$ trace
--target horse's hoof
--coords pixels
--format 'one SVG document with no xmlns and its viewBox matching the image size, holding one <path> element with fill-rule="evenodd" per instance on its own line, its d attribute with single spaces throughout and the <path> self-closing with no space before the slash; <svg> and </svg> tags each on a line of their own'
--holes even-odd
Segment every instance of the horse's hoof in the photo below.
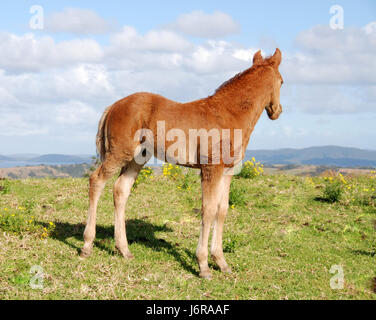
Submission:
<svg viewBox="0 0 376 320">
<path fill-rule="evenodd" d="M 92 250 L 87 250 L 89 249 L 82 248 L 80 253 L 80 257 L 82 258 L 86 258 L 90 256 L 92 252 Z"/>
<path fill-rule="evenodd" d="M 129 260 L 134 259 L 134 257 L 132 253 L 128 250 L 122 250 L 118 248 L 117 249 L 121 256 L 122 255 L 125 259 Z"/>
<path fill-rule="evenodd" d="M 212 279 L 212 276 L 210 271 L 203 271 L 205 272 L 200 272 L 199 277 L 204 279 L 208 279 L 208 280 Z"/>
<path fill-rule="evenodd" d="M 228 266 L 227 267 L 221 268 L 221 272 L 225 273 L 230 274 L 232 273 L 232 269 Z"/>
<path fill-rule="evenodd" d="M 128 254 L 124 255 L 123 254 L 124 258 L 129 259 L 129 260 L 134 259 L 134 255 L 133 254 L 129 252 L 130 253 L 126 253 Z"/>
</svg>

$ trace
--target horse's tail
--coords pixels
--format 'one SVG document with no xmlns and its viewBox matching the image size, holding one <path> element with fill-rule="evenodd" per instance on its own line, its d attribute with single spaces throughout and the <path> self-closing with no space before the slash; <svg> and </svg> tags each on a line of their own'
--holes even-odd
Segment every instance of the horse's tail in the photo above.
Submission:
<svg viewBox="0 0 376 320">
<path fill-rule="evenodd" d="M 108 106 L 110 107 L 107 107 L 102 116 L 100 120 L 98 125 L 98 129 L 96 137 L 96 143 L 97 153 L 102 163 L 105 158 L 106 153 L 108 149 L 108 145 L 107 126 L 107 117 L 110 110 L 112 106 Z"/>
</svg>

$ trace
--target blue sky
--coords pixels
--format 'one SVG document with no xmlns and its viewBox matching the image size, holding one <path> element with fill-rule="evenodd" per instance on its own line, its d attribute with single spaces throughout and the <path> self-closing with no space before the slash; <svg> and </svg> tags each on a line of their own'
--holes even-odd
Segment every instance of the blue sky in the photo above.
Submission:
<svg viewBox="0 0 376 320">
<path fill-rule="evenodd" d="M 285 83 L 281 92 L 281 101 L 284 106 L 284 113 L 278 121 L 271 122 L 264 114 L 255 129 L 248 149 L 298 148 L 332 144 L 372 149 L 376 149 L 376 132 L 373 128 L 376 118 L 376 1 L 371 1 L 251 1 L 110 1 L 7 1 L 0 12 L 0 154 L 25 153 L 66 153 L 75 154 L 94 153 L 94 139 L 98 120 L 105 107 L 120 98 L 137 91 L 151 91 L 179 101 L 188 101 L 210 95 L 223 81 L 251 65 L 252 53 L 261 48 L 265 54 L 271 54 L 277 46 L 283 51 L 281 70 Z M 44 7 L 44 30 L 29 29 L 30 7 L 36 4 Z M 344 30 L 334 30 L 329 27 L 331 17 L 329 10 L 332 5 L 340 5 L 344 11 Z"/>
</svg>

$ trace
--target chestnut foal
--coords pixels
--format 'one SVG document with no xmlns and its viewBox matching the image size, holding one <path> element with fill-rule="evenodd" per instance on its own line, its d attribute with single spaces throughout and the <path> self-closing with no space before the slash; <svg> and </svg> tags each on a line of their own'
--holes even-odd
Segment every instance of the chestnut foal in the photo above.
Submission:
<svg viewBox="0 0 376 320">
<path fill-rule="evenodd" d="M 223 227 L 228 208 L 229 192 L 232 175 L 231 169 L 243 158 L 251 134 L 264 109 L 272 120 L 277 119 L 282 111 L 280 103 L 280 89 L 283 81 L 278 69 L 281 62 L 281 52 L 277 48 L 274 55 L 264 59 L 259 51 L 254 55 L 252 67 L 237 75 L 220 86 L 213 95 L 203 99 L 187 103 L 178 103 L 152 93 L 137 93 L 122 99 L 106 109 L 99 123 L 96 144 L 102 163 L 90 177 L 90 186 L 89 195 L 90 201 L 87 224 L 84 233 L 84 245 L 81 252 L 82 258 L 91 255 L 95 236 L 96 216 L 98 200 L 107 180 L 121 168 L 120 175 L 114 185 L 115 227 L 115 237 L 116 247 L 125 258 L 133 258 L 128 246 L 125 222 L 125 206 L 133 184 L 145 162 L 154 154 L 159 159 L 188 167 L 201 168 L 202 202 L 202 216 L 201 231 L 196 252 L 201 277 L 210 279 L 211 275 L 208 265 L 208 240 L 211 226 L 214 222 L 211 250 L 211 256 L 223 272 L 232 272 L 223 255 L 222 242 Z M 158 136 L 158 125 L 162 120 L 166 131 L 176 128 L 187 137 L 192 129 L 219 130 L 230 130 L 233 136 L 236 129 L 241 129 L 241 138 L 240 157 L 231 162 L 225 161 L 223 156 L 210 156 L 210 149 L 205 153 L 207 162 L 189 162 L 187 152 L 182 152 L 178 158 L 175 153 L 166 158 L 168 147 L 172 145 L 173 139 Z M 146 161 L 137 161 L 137 156 L 146 151 L 139 148 L 145 140 L 142 134 L 143 130 L 148 130 L 158 143 L 151 143 Z M 194 147 L 183 147 L 192 153 L 196 156 L 203 152 L 199 144 Z M 234 150 L 234 140 L 232 136 L 227 142 Z M 215 145 L 213 138 L 209 148 L 213 149 Z M 226 142 L 222 136 L 220 143 Z"/>
</svg>

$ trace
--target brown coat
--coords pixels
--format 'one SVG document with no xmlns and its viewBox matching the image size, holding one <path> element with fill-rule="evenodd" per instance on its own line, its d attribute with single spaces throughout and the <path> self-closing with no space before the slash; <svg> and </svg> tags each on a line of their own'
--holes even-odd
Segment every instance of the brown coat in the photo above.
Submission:
<svg viewBox="0 0 376 320">
<path fill-rule="evenodd" d="M 200 268 L 200 277 L 211 277 L 207 262 L 209 230 L 213 221 L 215 225 L 211 253 L 222 271 L 229 272 L 230 268 L 224 259 L 222 247 L 222 237 L 223 225 L 228 206 L 228 196 L 232 173 L 228 169 L 234 166 L 243 157 L 251 134 L 264 109 L 272 120 L 277 119 L 282 111 L 280 103 L 280 88 L 283 81 L 278 69 L 281 62 L 281 53 L 278 48 L 274 55 L 266 59 L 262 58 L 260 51 L 255 54 L 252 67 L 237 75 L 219 87 L 214 94 L 206 98 L 187 103 L 179 103 L 153 93 L 136 93 L 116 102 L 105 111 L 100 121 L 97 136 L 97 148 L 103 164 L 90 177 L 90 204 L 88 222 L 84 233 L 85 243 L 81 256 L 87 256 L 91 253 L 95 232 L 96 209 L 98 200 L 105 183 L 118 169 L 122 168 L 120 176 L 116 182 L 114 190 L 115 210 L 115 230 L 116 246 L 125 257 L 131 257 L 126 238 L 124 218 L 125 203 L 131 190 L 132 185 L 144 163 L 153 154 L 161 160 L 166 161 L 166 153 L 175 141 L 157 133 L 158 123 L 164 122 L 165 133 L 176 129 L 186 137 L 195 129 L 216 130 L 221 133 L 217 142 L 214 138 L 208 140 L 208 149 L 201 148 L 202 136 L 197 141 L 197 145 L 190 146 L 186 138 L 184 148 L 183 157 L 178 157 L 178 153 L 172 153 L 167 160 L 182 165 L 201 169 L 203 202 L 202 207 L 202 228 L 198 247 L 196 253 Z M 235 151 L 235 130 L 241 130 L 240 158 L 236 158 L 231 162 L 226 161 L 222 150 L 227 143 L 233 156 Z M 135 160 L 142 152 L 145 147 L 147 156 L 143 164 Z M 191 162 L 189 156 L 193 152 L 197 158 L 197 162 Z M 222 135 L 223 130 L 228 130 L 231 134 L 226 138 Z M 208 161 L 201 163 L 200 155 Z M 212 150 L 221 150 L 218 155 Z M 148 141 L 146 131 L 152 139 Z"/>
</svg>

